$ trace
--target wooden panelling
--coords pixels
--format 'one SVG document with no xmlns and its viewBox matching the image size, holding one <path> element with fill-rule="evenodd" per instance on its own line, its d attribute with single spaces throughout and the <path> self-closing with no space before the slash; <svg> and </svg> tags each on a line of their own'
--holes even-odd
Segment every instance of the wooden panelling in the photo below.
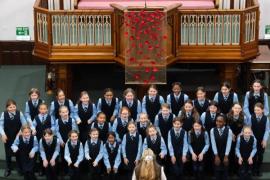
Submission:
<svg viewBox="0 0 270 180">
<path fill-rule="evenodd" d="M 46 61 L 32 55 L 32 53 L 34 46 L 34 42 L 32 41 L 0 41 L 0 65 L 29 65 L 34 64 L 32 65 L 42 64 L 46 64 Z"/>
</svg>

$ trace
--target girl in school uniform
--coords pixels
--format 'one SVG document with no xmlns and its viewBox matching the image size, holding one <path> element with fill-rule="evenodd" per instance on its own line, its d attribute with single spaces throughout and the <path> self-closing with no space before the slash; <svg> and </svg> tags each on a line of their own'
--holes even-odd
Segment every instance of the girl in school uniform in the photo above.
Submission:
<svg viewBox="0 0 270 180">
<path fill-rule="evenodd" d="M 123 137 L 128 131 L 127 126 L 130 121 L 134 121 L 130 118 L 130 112 L 128 108 L 124 106 L 120 110 L 120 117 L 119 117 L 115 120 L 113 125 L 112 127 L 112 131 L 116 133 L 118 143 L 119 142 L 121 142 L 123 138 Z"/>
<path fill-rule="evenodd" d="M 183 122 L 179 117 L 173 119 L 173 126 L 169 132 L 168 133 L 168 148 L 171 162 L 172 168 L 171 170 L 174 176 L 174 180 L 181 179 L 183 175 L 183 168 L 185 161 L 186 163 L 187 158 L 186 158 L 188 150 L 187 134 L 185 130 L 182 128 Z"/>
<path fill-rule="evenodd" d="M 229 161 L 228 157 L 231 149 L 232 139 L 232 132 L 226 124 L 226 116 L 222 114 L 221 114 L 217 116 L 216 123 L 216 127 L 212 128 L 210 132 L 211 141 L 213 154 L 214 154 L 214 158 L 215 176 L 216 180 L 227 180 L 228 178 L 228 171 Z"/>
<path fill-rule="evenodd" d="M 102 171 L 102 167 L 103 149 L 103 143 L 99 138 L 99 132 L 96 128 L 92 128 L 89 133 L 89 137 L 91 137 L 86 141 L 85 146 L 84 153 L 85 151 L 85 158 L 88 162 L 88 163 L 90 170 L 90 179 L 95 180 L 100 180 Z"/>
<path fill-rule="evenodd" d="M 137 132 L 136 125 L 134 122 L 129 122 L 128 125 L 128 132 L 124 135 L 121 146 L 122 150 L 123 162 L 122 169 L 123 167 L 123 172 L 126 176 L 126 179 L 131 180 L 132 174 L 133 171 L 135 167 L 140 159 L 141 155 L 142 142 L 142 138 L 140 134 Z"/>
<path fill-rule="evenodd" d="M 259 102 L 263 104 L 264 106 L 264 115 L 268 116 L 269 112 L 268 97 L 267 93 L 265 91 L 264 93 L 262 82 L 259 80 L 257 79 L 253 81 L 252 86 L 250 91 L 246 92 L 246 93 L 244 101 L 244 107 L 243 107 L 245 114 L 249 117 L 254 114 L 254 105 Z"/>
<path fill-rule="evenodd" d="M 252 131 L 250 127 L 251 126 L 245 126 L 243 129 L 243 134 L 237 137 L 237 140 L 235 152 L 238 159 L 239 170 L 239 174 L 240 180 L 251 180 L 252 175 L 252 171 L 253 159 L 256 153 L 257 149 L 256 144 L 257 146 L 257 142 L 256 138 L 252 135 Z"/>
<path fill-rule="evenodd" d="M 183 106 L 185 102 L 189 99 L 188 95 L 182 92 L 182 84 L 179 82 L 174 82 L 172 85 L 172 93 L 168 94 L 167 97 L 167 104 L 169 104 L 171 111 L 176 117 Z"/>
<path fill-rule="evenodd" d="M 104 144 L 103 159 L 106 170 L 107 180 L 116 180 L 118 177 L 118 172 L 121 161 L 121 147 L 119 143 L 117 142 L 115 133 L 111 131 L 108 134 L 107 142 Z"/>
<path fill-rule="evenodd" d="M 137 124 L 136 122 L 137 128 L 138 133 L 142 136 L 142 140 L 144 140 L 146 136 L 146 130 L 149 125 L 151 125 L 151 123 L 149 119 L 148 120 L 148 115 L 145 113 L 141 113 L 140 112 L 139 117 Z"/>
<path fill-rule="evenodd" d="M 230 83 L 225 81 L 225 82 L 222 83 L 220 92 L 217 92 L 214 97 L 214 102 L 215 100 L 218 104 L 218 108 L 219 107 L 221 113 L 226 114 L 230 111 L 234 103 L 238 103 L 238 97 L 236 93 L 231 90 L 231 86 Z"/>
<path fill-rule="evenodd" d="M 53 130 L 54 132 L 55 128 L 55 123 L 54 121 L 48 113 L 48 108 L 46 104 L 45 103 L 41 103 L 39 106 L 39 114 L 34 118 L 33 122 L 33 126 L 35 129 L 35 131 L 31 134 L 36 135 L 38 142 L 43 136 L 43 134 L 44 130 L 48 128 Z M 38 167 L 39 171 L 39 175 L 41 176 L 44 174 L 44 170 L 41 157 L 39 153 L 38 152 L 39 156 L 38 155 L 39 163 Z"/>
<path fill-rule="evenodd" d="M 86 142 L 88 135 L 88 133 L 90 128 L 90 124 L 95 120 L 96 116 L 96 108 L 95 104 L 91 102 L 89 95 L 87 91 L 82 91 L 80 94 L 80 98 L 78 104 L 76 104 L 75 109 L 75 115 L 74 119 L 75 119 L 79 129 L 80 135 L 80 140 L 83 144 Z"/>
<path fill-rule="evenodd" d="M 182 118 L 183 124 L 183 129 L 188 132 L 189 131 L 192 129 L 192 126 L 194 122 L 199 120 L 200 117 L 198 113 L 194 107 L 192 102 L 193 101 L 189 100 L 184 103 L 184 106 L 183 106 L 181 111 L 179 111 L 178 118 L 179 116 L 181 120 Z"/>
<path fill-rule="evenodd" d="M 209 148 L 210 144 L 209 137 L 208 133 L 204 129 L 201 121 L 197 121 L 195 122 L 194 122 L 192 130 L 189 133 L 188 137 L 189 147 L 189 151 L 191 155 L 192 159 L 193 169 L 194 176 L 196 180 L 203 180 L 204 178 L 204 169 L 205 155 L 207 152 Z"/>
<path fill-rule="evenodd" d="M 57 157 L 59 156 L 60 150 L 60 141 L 56 138 L 58 137 L 54 136 L 53 131 L 50 129 L 45 129 L 43 132 L 43 136 L 40 140 L 39 143 L 39 147 L 40 155 L 42 160 L 42 164 L 45 170 L 46 178 L 48 180 L 56 180 L 58 179 L 57 174 L 57 170 L 56 172 L 57 166 Z"/>
<path fill-rule="evenodd" d="M 73 102 L 69 99 L 67 99 L 65 95 L 63 90 L 62 89 L 58 89 L 56 93 L 56 98 L 55 100 L 51 102 L 50 110 L 50 114 L 54 121 L 55 120 L 59 119 L 59 110 L 61 106 L 66 106 L 68 109 L 69 114 L 73 119 L 75 116 L 75 112 Z"/>
<path fill-rule="evenodd" d="M 27 122 L 24 117 L 22 113 L 18 110 L 17 109 L 16 103 L 13 99 L 8 99 L 6 103 L 6 111 L 5 111 L 1 114 L 0 121 L 0 129 L 1 139 L 4 144 L 5 152 L 6 165 L 6 169 L 4 175 L 6 177 L 8 177 L 11 173 L 11 159 L 14 155 L 11 149 L 11 146 L 20 130 L 22 126 L 27 124 Z M 19 163 L 19 158 L 16 154 L 16 160 L 19 173 L 21 173 L 21 168 L 18 163 Z"/>
<path fill-rule="evenodd" d="M 135 121 L 137 120 L 138 116 L 142 111 L 141 107 L 141 103 L 136 97 L 135 92 L 132 88 L 128 88 L 124 91 L 123 95 L 123 99 L 119 104 L 119 109 L 121 109 L 123 107 L 127 107 L 129 109 L 130 113 L 130 117 Z M 119 116 L 121 116 L 120 111 L 119 112 Z"/>
<path fill-rule="evenodd" d="M 193 102 L 195 108 L 199 114 L 201 116 L 203 112 L 206 112 L 208 108 L 209 104 L 209 100 L 207 99 L 206 98 L 206 90 L 204 89 L 205 88 L 201 86 L 197 88 L 196 93 L 196 97 L 197 97 Z"/>
<path fill-rule="evenodd" d="M 210 101 L 209 106 L 206 112 L 205 112 L 201 115 L 200 120 L 201 120 L 205 130 L 206 130 L 208 134 L 210 134 L 210 130 L 216 126 L 216 118 L 219 114 L 218 103 L 215 101 Z"/>
<path fill-rule="evenodd" d="M 76 180 L 80 179 L 80 164 L 82 161 L 84 157 L 83 145 L 82 144 L 79 140 L 79 133 L 75 130 L 71 130 L 68 135 L 69 138 L 65 145 L 65 151 L 64 158 L 68 165 L 70 180 Z"/>
<path fill-rule="evenodd" d="M 134 170 L 133 177 L 132 175 L 132 180 L 144 179 L 147 180 L 154 179 L 163 180 L 167 180 L 166 176 L 164 172 L 164 168 L 159 165 L 156 160 L 156 157 L 154 153 L 151 149 L 148 148 L 143 151 L 142 157 L 139 163 Z"/>
<path fill-rule="evenodd" d="M 235 103 L 230 111 L 227 115 L 227 124 L 230 128 L 232 132 L 232 148 L 231 146 L 232 151 L 230 151 L 229 159 L 230 163 L 230 170 L 229 168 L 230 173 L 237 173 L 238 167 L 236 161 L 237 163 L 237 159 L 236 159 L 234 150 L 236 146 L 236 141 L 239 134 L 241 133 L 244 126 L 245 125 L 249 125 L 246 123 L 248 123 L 247 119 L 244 115 L 241 105 L 239 103 Z"/>
<path fill-rule="evenodd" d="M 142 112 L 143 112 L 147 113 L 149 118 L 152 124 L 153 123 L 154 123 L 156 115 L 158 114 L 161 108 L 161 105 L 165 102 L 162 96 L 159 95 L 158 92 L 156 85 L 150 85 L 149 89 L 148 90 L 147 95 L 144 96 L 142 102 Z"/>
<path fill-rule="evenodd" d="M 22 168 L 22 172 L 24 177 L 24 180 L 36 180 L 36 178 L 34 173 L 35 159 L 35 155 L 38 150 L 38 142 L 36 137 L 31 134 L 31 128 L 27 125 L 21 127 L 21 135 L 17 136 L 14 142 L 11 147 L 11 148 L 13 152 L 18 154 L 20 159 L 19 164 L 20 162 L 20 167 Z"/>
<path fill-rule="evenodd" d="M 155 126 L 154 125 L 150 125 L 147 129 L 147 136 L 144 140 L 143 146 L 143 150 L 149 148 L 153 151 L 156 156 L 157 162 L 161 165 L 163 165 L 165 161 L 165 158 L 167 154 L 167 150 L 165 142 L 162 136 L 159 135 L 157 130 Z"/>
<path fill-rule="evenodd" d="M 166 140 L 168 139 L 168 133 L 171 128 L 172 128 L 173 124 L 173 120 L 175 117 L 176 116 L 172 113 L 170 113 L 170 108 L 168 104 L 165 103 L 161 105 L 161 112 L 155 117 L 155 121 L 154 125 L 158 128 L 162 137 Z M 165 142 L 166 144 L 168 143 L 166 142 Z"/>
<path fill-rule="evenodd" d="M 101 112 L 105 113 L 106 117 L 106 120 L 108 123 L 109 121 L 112 126 L 113 124 L 113 123 L 117 116 L 119 108 L 119 99 L 116 97 L 114 97 L 114 93 L 112 89 L 110 88 L 106 88 L 104 91 L 104 97 L 98 99 L 97 108 L 97 112 Z"/>
<path fill-rule="evenodd" d="M 252 130 L 254 135 L 257 140 L 257 150 L 256 154 L 254 158 L 253 173 L 253 175 L 258 176 L 262 176 L 261 171 L 261 166 L 263 161 L 263 157 L 269 135 L 269 121 L 268 117 L 264 115 L 264 107 L 262 103 L 256 103 L 254 106 L 254 113 L 255 114 L 251 115 L 250 122 Z"/>
<path fill-rule="evenodd" d="M 78 128 L 77 125 L 74 119 L 69 116 L 69 112 L 68 107 L 64 106 L 61 106 L 59 109 L 59 115 L 60 113 L 59 119 L 56 120 L 55 125 L 55 131 L 58 138 L 60 142 L 60 152 L 61 166 L 60 166 L 63 173 L 68 173 L 68 169 L 67 164 L 64 157 L 65 155 L 65 145 L 69 137 L 69 132 L 73 130 L 76 130 L 77 132 Z"/>
<path fill-rule="evenodd" d="M 36 133 L 35 134 L 38 140 L 38 141 L 43 137 L 43 133 L 45 129 L 52 129 L 52 131 L 55 131 L 55 123 L 54 121 L 48 113 L 48 108 L 46 104 L 45 103 L 41 103 L 39 106 L 38 110 L 39 112 L 37 116 L 33 119 L 33 126 L 35 130 Z"/>
<path fill-rule="evenodd" d="M 28 122 L 32 122 L 34 119 L 39 113 L 39 105 L 42 103 L 44 103 L 44 101 L 40 99 L 40 93 L 38 89 L 36 88 L 32 88 L 28 94 L 29 95 L 29 99 L 26 103 L 25 110 L 25 118 L 26 118 Z"/>
<path fill-rule="evenodd" d="M 92 128 L 96 128 L 99 132 L 99 139 L 103 141 L 104 142 L 108 141 L 107 140 L 107 135 L 108 133 L 111 129 L 110 123 L 106 121 L 106 116 L 103 112 L 99 112 L 97 115 L 96 121 L 92 123 L 91 129 Z"/>
</svg>

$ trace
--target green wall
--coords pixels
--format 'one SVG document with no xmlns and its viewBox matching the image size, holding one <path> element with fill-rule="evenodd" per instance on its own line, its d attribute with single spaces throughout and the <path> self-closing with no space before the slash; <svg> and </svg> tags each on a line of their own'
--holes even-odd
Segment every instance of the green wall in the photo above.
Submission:
<svg viewBox="0 0 270 180">
<path fill-rule="evenodd" d="M 42 65 L 34 66 L 19 66 L 15 65 L 13 66 L 0 66 L 0 111 L 5 110 L 5 104 L 7 99 L 10 98 L 14 99 L 17 103 L 17 108 L 24 112 L 25 104 L 28 98 L 28 93 L 31 88 L 35 87 L 39 89 L 41 93 L 41 98 L 47 102 L 51 102 L 52 97 L 46 94 L 45 89 L 45 80 L 46 66 Z M 4 151 L 3 144 L 1 141 L 0 146 L 0 159 L 4 159 Z"/>
</svg>

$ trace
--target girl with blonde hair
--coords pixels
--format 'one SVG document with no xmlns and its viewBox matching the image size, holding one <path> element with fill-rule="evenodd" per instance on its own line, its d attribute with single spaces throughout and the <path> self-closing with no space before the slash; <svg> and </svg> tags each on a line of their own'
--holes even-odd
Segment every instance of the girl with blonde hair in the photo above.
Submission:
<svg viewBox="0 0 270 180">
<path fill-rule="evenodd" d="M 149 148 L 148 148 L 143 151 L 142 157 L 139 163 L 135 168 L 132 178 L 132 180 L 167 180 L 167 179 L 164 172 L 164 168 L 159 165 L 156 161 L 156 157 L 153 151 Z"/>
</svg>

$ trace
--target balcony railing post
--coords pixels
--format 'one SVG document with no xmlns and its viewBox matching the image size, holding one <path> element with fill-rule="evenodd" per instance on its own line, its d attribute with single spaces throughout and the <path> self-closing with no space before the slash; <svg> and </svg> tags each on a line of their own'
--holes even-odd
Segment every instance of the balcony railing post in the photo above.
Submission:
<svg viewBox="0 0 270 180">
<path fill-rule="evenodd" d="M 243 50 L 244 52 L 245 38 L 246 34 L 245 25 L 246 18 L 245 16 L 245 12 L 243 11 L 240 16 L 241 21 L 240 24 L 240 41 L 241 53 L 242 57 L 244 54 Z"/>
<path fill-rule="evenodd" d="M 50 17 L 52 17 L 50 12 L 48 12 L 47 16 L 48 22 L 47 20 L 48 24 L 47 32 L 48 34 L 48 40 L 47 38 L 48 42 L 48 47 L 49 51 L 51 51 L 52 43 L 52 37 L 53 39 L 52 34 L 52 18 Z M 50 55 L 50 52 L 49 53 Z"/>
<path fill-rule="evenodd" d="M 37 37 L 38 32 L 36 31 L 38 31 L 37 24 L 37 12 L 35 8 L 34 9 L 34 40 L 36 45 L 38 42 L 38 35 Z"/>
</svg>

